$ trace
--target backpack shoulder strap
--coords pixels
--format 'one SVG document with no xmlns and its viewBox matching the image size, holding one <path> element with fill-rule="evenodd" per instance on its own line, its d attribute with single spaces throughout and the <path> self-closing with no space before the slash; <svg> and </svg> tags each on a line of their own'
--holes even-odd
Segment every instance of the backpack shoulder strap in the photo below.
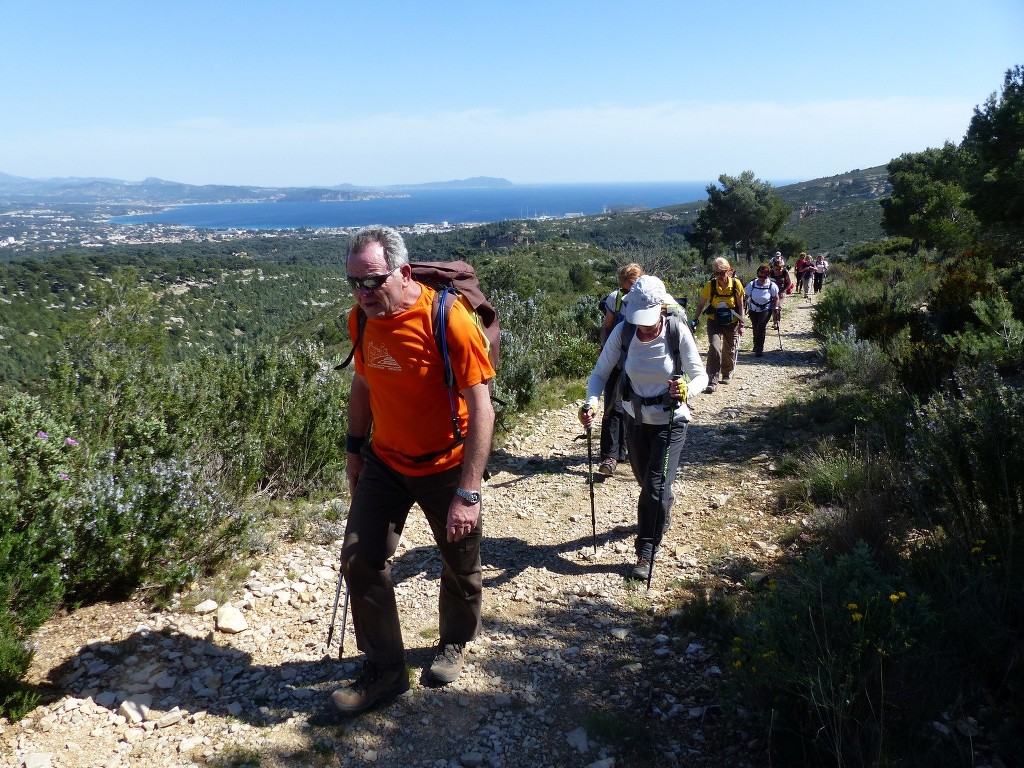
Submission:
<svg viewBox="0 0 1024 768">
<path fill-rule="evenodd" d="M 357 336 L 349 353 L 345 360 L 334 368 L 334 370 L 340 370 L 346 368 L 352 361 L 357 349 L 361 349 L 362 341 L 367 320 L 367 316 L 361 308 L 357 308 Z"/>
<path fill-rule="evenodd" d="M 629 346 L 636 333 L 637 327 L 633 324 L 624 320 L 621 322 L 622 328 L 620 339 L 620 355 L 618 365 L 620 369 L 624 370 L 624 368 Z"/>
<path fill-rule="evenodd" d="M 686 324 L 686 320 L 685 315 L 675 311 L 670 311 L 665 314 L 666 330 L 666 340 L 669 352 L 673 355 L 673 375 L 676 376 L 683 374 L 683 367 L 681 349 L 681 341 L 683 328 Z"/>
</svg>

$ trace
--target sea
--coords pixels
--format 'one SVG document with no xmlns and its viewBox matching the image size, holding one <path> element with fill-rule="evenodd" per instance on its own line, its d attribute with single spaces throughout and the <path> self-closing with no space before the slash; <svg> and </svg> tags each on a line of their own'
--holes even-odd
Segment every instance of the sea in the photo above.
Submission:
<svg viewBox="0 0 1024 768">
<path fill-rule="evenodd" d="M 322 229 L 368 226 L 373 224 L 395 226 L 480 224 L 517 219 L 560 218 L 638 208 L 649 209 L 705 200 L 708 182 L 690 182 L 520 185 L 496 188 L 388 188 L 387 193 L 401 196 L 337 202 L 266 202 L 195 204 L 173 207 L 157 212 L 112 218 L 111 222 L 124 224 L 159 223 L 213 229 L 283 230 L 307 228 Z"/>
</svg>

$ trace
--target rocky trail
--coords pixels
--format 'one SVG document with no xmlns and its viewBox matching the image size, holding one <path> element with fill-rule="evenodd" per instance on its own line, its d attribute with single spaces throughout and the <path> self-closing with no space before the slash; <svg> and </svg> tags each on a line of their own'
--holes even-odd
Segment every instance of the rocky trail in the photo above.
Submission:
<svg viewBox="0 0 1024 768">
<path fill-rule="evenodd" d="M 329 694 L 355 672 L 358 659 L 349 621 L 344 659 L 338 660 L 338 631 L 331 649 L 324 646 L 336 589 L 340 529 L 313 525 L 301 541 L 281 540 L 222 605 L 188 594 L 174 610 L 156 611 L 141 601 L 95 605 L 55 618 L 33 636 L 36 652 L 29 679 L 45 693 L 42 703 L 17 724 L 0 720 L 0 767 L 116 768 L 120 766 L 322 766 L 551 768 L 665 765 L 759 767 L 767 763 L 762 736 L 719 710 L 715 685 L 728 670 L 708 638 L 676 632 L 671 613 L 678 586 L 737 589 L 783 554 L 779 534 L 800 521 L 776 513 L 778 438 L 764 414 L 800 390 L 817 370 L 817 346 L 810 335 L 813 301 L 790 295 L 784 313 L 782 338 L 769 334 L 764 357 L 754 358 L 748 329 L 733 382 L 691 403 L 694 415 L 675 488 L 673 521 L 657 560 L 651 591 L 625 578 L 632 566 L 637 487 L 627 466 L 595 484 L 597 551 L 593 547 L 586 442 L 572 406 L 523 419 L 492 457 L 484 511 L 484 630 L 468 648 L 468 665 L 460 680 L 444 688 L 428 687 L 423 679 L 436 645 L 438 559 L 423 517 L 414 510 L 393 563 L 413 683 L 410 693 L 358 717 L 343 720 L 332 713 Z"/>
</svg>

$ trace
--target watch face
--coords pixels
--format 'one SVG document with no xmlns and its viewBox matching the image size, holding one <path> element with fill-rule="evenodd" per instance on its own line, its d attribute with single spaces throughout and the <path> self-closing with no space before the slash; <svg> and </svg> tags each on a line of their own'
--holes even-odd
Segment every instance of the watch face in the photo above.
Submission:
<svg viewBox="0 0 1024 768">
<path fill-rule="evenodd" d="M 479 492 L 466 490 L 458 487 L 455 492 L 461 497 L 474 504 L 479 502 L 481 497 Z"/>
</svg>

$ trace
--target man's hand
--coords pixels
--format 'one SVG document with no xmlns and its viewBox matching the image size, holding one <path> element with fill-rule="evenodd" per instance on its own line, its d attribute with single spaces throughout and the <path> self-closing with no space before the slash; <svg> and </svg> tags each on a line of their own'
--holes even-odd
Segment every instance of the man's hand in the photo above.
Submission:
<svg viewBox="0 0 1024 768">
<path fill-rule="evenodd" d="M 348 453 L 346 471 L 350 497 L 354 496 L 355 488 L 364 466 L 364 462 L 363 458 L 360 454 Z"/>
<path fill-rule="evenodd" d="M 480 501 L 472 504 L 455 494 L 450 505 L 447 520 L 447 542 L 457 542 L 467 537 L 476 527 L 479 520 L 481 505 Z"/>
</svg>

